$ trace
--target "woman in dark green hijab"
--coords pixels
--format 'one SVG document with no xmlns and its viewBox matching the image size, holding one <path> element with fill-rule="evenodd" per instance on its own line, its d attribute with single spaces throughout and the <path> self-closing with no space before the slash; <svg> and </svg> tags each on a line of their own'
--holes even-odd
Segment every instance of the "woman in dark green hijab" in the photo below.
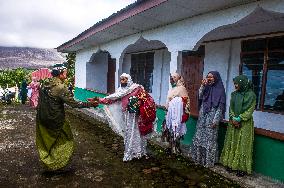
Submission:
<svg viewBox="0 0 284 188">
<path fill-rule="evenodd" d="M 252 161 L 253 149 L 254 131 L 253 112 L 255 108 L 256 102 L 256 96 L 252 89 L 252 84 L 250 80 L 244 75 L 240 75 L 233 79 L 236 90 L 231 94 L 230 108 L 229 115 L 230 121 L 227 129 L 224 146 L 221 156 L 220 161 L 229 171 L 236 170 L 237 172 L 237 176 L 243 176 L 246 174 L 252 174 Z"/>
</svg>

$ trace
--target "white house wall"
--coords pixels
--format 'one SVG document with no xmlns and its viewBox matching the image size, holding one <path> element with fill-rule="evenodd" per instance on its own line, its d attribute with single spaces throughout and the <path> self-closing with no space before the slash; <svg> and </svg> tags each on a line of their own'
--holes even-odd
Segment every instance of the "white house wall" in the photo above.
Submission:
<svg viewBox="0 0 284 188">
<path fill-rule="evenodd" d="M 214 12 L 212 12 L 183 20 L 161 27 L 152 30 L 146 31 L 122 38 L 82 51 L 77 52 L 76 73 L 76 87 L 86 87 L 86 64 L 89 60 L 92 54 L 100 49 L 109 52 L 112 58 L 116 58 L 117 65 L 116 78 L 116 86 L 119 86 L 119 71 L 120 73 L 122 68 L 121 66 L 124 55 L 124 51 L 130 44 L 134 44 L 140 37 L 142 37 L 149 41 L 154 40 L 158 40 L 165 44 L 171 54 L 170 72 L 175 72 L 176 70 L 180 70 L 180 65 L 178 62 L 177 57 L 180 51 L 187 50 L 191 50 L 195 47 L 197 42 L 207 33 L 220 26 L 234 23 L 245 17 L 255 10 L 259 6 L 271 11 L 284 12 L 284 0 L 271 0 L 269 1 L 260 1 Z M 225 71 L 227 63 L 223 66 L 221 71 Z M 224 61 L 228 61 L 228 57 L 222 57 Z M 166 95 L 166 91 L 161 91 L 163 92 L 162 96 Z M 223 47 L 224 51 L 228 51 L 228 49 Z M 218 62 L 220 57 L 215 57 Z M 205 72 L 209 70 L 210 66 L 205 71 Z M 162 102 L 165 99 L 161 99 Z"/>
<path fill-rule="evenodd" d="M 123 61 L 122 68 L 122 73 L 126 73 L 130 74 L 131 64 L 131 54 L 125 54 Z"/>
<path fill-rule="evenodd" d="M 230 61 L 230 51 L 231 41 L 225 41 L 223 42 L 219 42 L 206 44 L 205 49 L 204 67 L 203 76 L 204 77 L 211 71 L 217 71 L 220 73 L 222 80 L 226 81 L 227 79 L 228 66 Z M 226 87 L 227 82 L 223 82 L 225 89 Z"/>
<path fill-rule="evenodd" d="M 84 51 L 77 52 L 76 55 L 75 72 L 75 86 L 81 88 L 86 88 L 86 80 L 87 72 L 86 74 L 87 69 L 86 68 L 86 64 L 89 60 L 92 54 L 92 51 L 88 50 L 84 50 Z"/>
<path fill-rule="evenodd" d="M 233 78 L 239 75 L 240 56 L 241 48 L 241 43 L 242 39 L 236 39 L 234 40 L 230 40 L 210 43 L 206 44 L 205 49 L 204 72 L 204 77 L 210 70 L 217 70 L 220 74 L 223 81 L 226 92 L 226 118 L 228 121 L 228 114 L 229 110 L 230 98 L 231 94 L 234 90 Z M 261 128 L 278 132 L 284 133 L 283 123 L 284 121 L 284 117 L 283 115 L 265 112 L 255 111 L 253 115 L 254 117 L 255 127 Z"/>
<path fill-rule="evenodd" d="M 191 18 L 190 18 L 152 30 L 141 32 L 141 33 L 118 39 L 102 45 L 89 49 L 89 53 L 84 53 L 85 59 L 88 59 L 87 54 L 89 54 L 89 58 L 92 56 L 90 55 L 100 49 L 108 51 L 112 57 L 117 59 L 117 65 L 123 62 L 119 62 L 118 60 L 122 54 L 123 50 L 129 45 L 135 43 L 141 36 L 148 40 L 158 40 L 164 43 L 170 52 L 176 55 L 178 51 L 187 50 L 193 49 L 197 42 L 207 33 L 216 28 L 220 26 L 229 24 L 234 23 L 239 20 L 250 14 L 258 5 L 268 10 L 280 12 L 284 12 L 284 0 L 271 0 L 269 1 L 260 1 L 236 7 L 215 12 L 212 12 Z M 84 62 L 78 62 L 81 64 L 79 66 L 85 67 Z M 174 64 L 173 69 L 178 69 Z M 173 63 L 177 61 L 172 59 Z M 116 77 L 118 80 L 118 72 Z M 171 70 L 172 73 L 176 70 Z M 78 52 L 79 55 L 82 52 Z M 81 85 L 85 85 L 82 82 Z"/>
<path fill-rule="evenodd" d="M 87 68 L 86 75 L 86 88 L 93 89 L 106 93 L 107 91 L 107 82 L 108 62 L 108 54 L 106 53 L 98 53 L 95 58 L 94 61 L 86 63 L 86 70 Z"/>
<path fill-rule="evenodd" d="M 169 52 L 164 50 L 163 55 L 163 62 L 162 73 L 161 78 L 162 76 L 161 84 L 162 88 L 161 90 L 160 101 L 160 105 L 164 105 L 166 104 L 168 89 L 169 91 L 169 79 L 170 69 L 170 65 L 171 57 Z"/>
<path fill-rule="evenodd" d="M 284 116 L 281 114 L 276 114 L 265 112 L 255 111 L 253 115 L 254 116 L 254 120 L 255 126 L 256 127 L 268 130 L 277 132 L 284 133 L 284 126 L 283 128 Z"/>
<path fill-rule="evenodd" d="M 165 105 L 166 101 L 167 94 L 169 86 L 170 63 L 170 53 L 165 49 L 161 50 L 159 50 L 155 51 L 154 58 L 154 62 L 153 79 L 152 92 L 152 96 L 156 102 L 156 103 L 161 105 Z"/>
<path fill-rule="evenodd" d="M 148 40 L 158 40 L 164 43 L 170 51 L 176 51 L 189 50 L 193 49 L 195 45 L 205 34 L 218 27 L 221 26 L 234 23 L 245 17 L 255 10 L 259 6 L 263 7 L 263 8 L 268 10 L 280 12 L 284 12 L 284 0 L 272 0 L 268 1 L 260 1 L 232 8 L 214 12 L 212 12 L 191 18 L 186 19 L 169 25 L 152 30 L 141 33 L 143 37 Z"/>
</svg>

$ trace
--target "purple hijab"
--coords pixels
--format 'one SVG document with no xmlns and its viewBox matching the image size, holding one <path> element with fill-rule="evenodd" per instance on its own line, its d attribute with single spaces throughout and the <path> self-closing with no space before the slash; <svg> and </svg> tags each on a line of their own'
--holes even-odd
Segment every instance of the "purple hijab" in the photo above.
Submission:
<svg viewBox="0 0 284 188">
<path fill-rule="evenodd" d="M 214 83 L 211 85 L 206 85 L 203 94 L 202 101 L 203 109 L 206 113 L 210 112 L 210 111 L 212 107 L 216 108 L 220 106 L 223 112 L 225 112 L 226 97 L 225 92 L 224 86 L 221 78 L 219 72 L 215 71 L 211 71 L 207 74 L 211 73 L 213 75 L 214 79 Z"/>
</svg>

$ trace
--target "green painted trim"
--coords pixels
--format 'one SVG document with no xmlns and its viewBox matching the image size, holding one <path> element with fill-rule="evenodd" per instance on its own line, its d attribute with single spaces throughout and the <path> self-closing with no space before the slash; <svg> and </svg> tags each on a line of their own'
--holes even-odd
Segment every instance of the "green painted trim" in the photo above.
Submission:
<svg viewBox="0 0 284 188">
<path fill-rule="evenodd" d="M 161 132 L 162 128 L 162 124 L 165 119 L 165 114 L 166 116 L 165 110 L 161 109 L 162 108 L 157 108 L 157 110 L 156 115 L 158 119 L 157 122 L 157 132 Z"/>
<path fill-rule="evenodd" d="M 254 143 L 255 141 L 254 148 L 254 171 L 281 181 L 284 182 L 284 142 L 282 141 L 263 136 L 259 135 L 256 135 L 255 138 Z"/>
<path fill-rule="evenodd" d="M 99 97 L 101 98 L 107 96 L 105 95 L 106 94 L 96 93 L 92 91 L 87 90 L 82 88 L 75 87 L 74 95 L 75 99 L 81 101 L 86 102 L 88 98 Z M 103 108 L 103 105 L 101 104 L 97 107 L 99 108 Z"/>
<path fill-rule="evenodd" d="M 255 172 L 271 177 L 271 178 L 279 181 L 284 182 L 284 142 L 268 137 L 256 134 L 254 139 L 254 164 L 253 168 Z M 197 120 L 196 118 L 190 117 L 186 123 L 187 127 L 187 133 L 182 143 L 186 145 L 192 144 L 192 139 L 195 133 Z M 75 88 L 75 97 L 77 100 L 86 101 L 87 98 L 95 97 L 102 97 L 106 96 L 106 95 L 93 92 L 85 89 L 79 88 Z M 221 152 L 222 150 L 226 132 L 226 128 L 227 124 L 223 122 L 219 127 L 218 137 L 218 141 L 219 151 Z M 157 126 L 157 131 L 161 133 L 162 124 L 165 118 L 166 112 L 163 108 L 157 108 L 157 119 L 158 117 Z"/>
<path fill-rule="evenodd" d="M 282 141 L 261 135 L 255 134 L 254 139 L 253 170 L 255 172 L 272 178 L 279 181 L 284 182 L 284 142 Z M 226 130 L 227 123 L 223 123 L 219 126 L 218 139 L 218 145 L 220 153 L 219 152 L 220 155 L 223 148 L 227 128 Z"/>
</svg>

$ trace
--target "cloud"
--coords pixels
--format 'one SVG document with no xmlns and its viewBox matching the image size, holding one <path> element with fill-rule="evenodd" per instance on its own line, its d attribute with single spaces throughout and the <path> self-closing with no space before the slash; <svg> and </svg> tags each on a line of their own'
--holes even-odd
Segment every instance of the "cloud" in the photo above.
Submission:
<svg viewBox="0 0 284 188">
<path fill-rule="evenodd" d="M 10 0 L 8 1 L 0 1 L 0 46 L 23 46 L 47 48 L 54 48 L 73 38 L 102 19 L 106 18 L 115 12 L 134 2 L 136 0 L 55 0 Z"/>
</svg>

